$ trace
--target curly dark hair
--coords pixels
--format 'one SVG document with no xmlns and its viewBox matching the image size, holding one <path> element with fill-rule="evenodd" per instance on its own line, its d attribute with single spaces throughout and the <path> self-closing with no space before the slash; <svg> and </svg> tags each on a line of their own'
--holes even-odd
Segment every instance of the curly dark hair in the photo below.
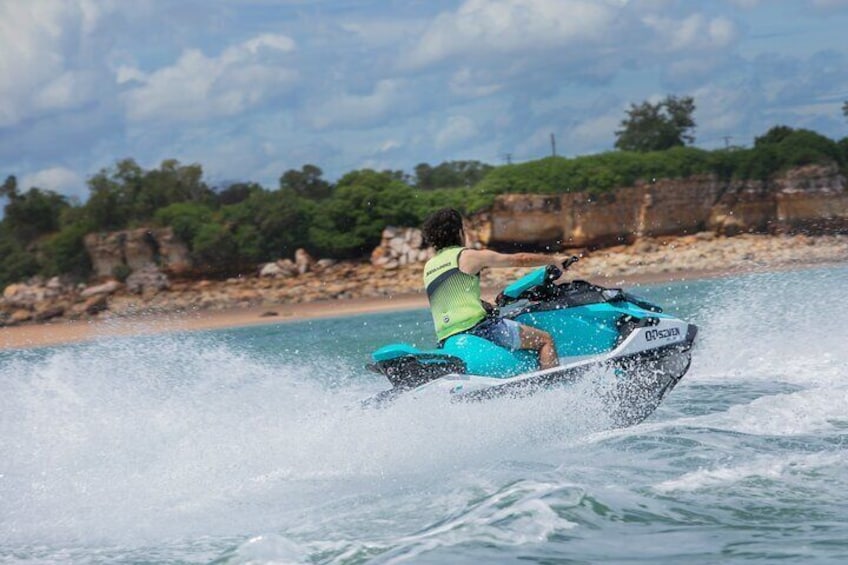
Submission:
<svg viewBox="0 0 848 565">
<path fill-rule="evenodd" d="M 464 244 L 463 237 L 463 223 L 461 214 L 456 210 L 452 208 L 443 208 L 433 213 L 426 218 L 422 226 L 422 233 L 425 244 L 433 247 L 438 250 L 453 246 L 461 246 Z"/>
</svg>

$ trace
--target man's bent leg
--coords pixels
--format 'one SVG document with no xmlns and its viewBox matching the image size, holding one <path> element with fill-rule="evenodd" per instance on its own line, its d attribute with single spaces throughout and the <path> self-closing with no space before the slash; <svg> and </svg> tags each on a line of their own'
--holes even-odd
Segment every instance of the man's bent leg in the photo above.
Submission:
<svg viewBox="0 0 848 565">
<path fill-rule="evenodd" d="M 547 332 L 530 326 L 522 325 L 520 327 L 521 349 L 530 349 L 538 351 L 539 359 L 540 369 L 547 369 L 559 365 L 558 358 L 552 338 Z"/>
</svg>

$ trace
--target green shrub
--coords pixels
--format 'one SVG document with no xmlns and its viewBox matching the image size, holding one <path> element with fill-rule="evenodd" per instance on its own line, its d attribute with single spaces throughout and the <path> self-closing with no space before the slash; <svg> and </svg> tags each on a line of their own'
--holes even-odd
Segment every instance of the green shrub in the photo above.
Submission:
<svg viewBox="0 0 848 565">
<path fill-rule="evenodd" d="M 668 150 L 643 153 L 619 151 L 573 158 L 551 157 L 516 165 L 510 165 L 492 170 L 476 188 L 484 194 L 525 193 L 563 193 L 581 191 L 602 193 L 621 186 L 631 186 L 640 180 L 647 181 L 657 178 L 684 178 L 692 175 L 712 172 L 710 152 L 690 147 L 675 147 Z"/>
<path fill-rule="evenodd" d="M 205 223 L 199 227 L 192 241 L 192 258 L 196 264 L 212 271 L 227 271 L 239 264 L 238 247 L 236 240 L 226 227 L 217 223 Z"/>
<path fill-rule="evenodd" d="M 781 157 L 781 169 L 784 170 L 793 167 L 832 161 L 843 167 L 846 163 L 839 145 L 831 139 L 809 130 L 799 129 L 790 134 L 778 144 Z"/>
<path fill-rule="evenodd" d="M 350 172 L 340 180 L 331 197 L 321 203 L 314 216 L 309 231 L 310 247 L 320 255 L 337 258 L 347 258 L 361 256 L 368 253 L 380 242 L 382 231 L 387 225 L 409 226 L 419 224 L 421 219 L 416 211 L 416 190 L 388 174 L 369 170 Z"/>
<path fill-rule="evenodd" d="M 838 143 L 813 131 L 802 129 L 796 130 L 786 126 L 776 126 L 760 137 L 756 138 L 754 147 L 751 151 L 749 165 L 747 172 L 750 178 L 765 179 L 785 171 L 790 168 L 819 163 L 835 163 L 843 169 L 848 163 L 845 152 Z M 746 178 L 742 173 L 741 177 Z"/>
<path fill-rule="evenodd" d="M 128 265 L 122 263 L 114 266 L 112 270 L 112 274 L 114 278 L 122 283 L 126 281 L 129 276 L 132 272 Z"/>
<path fill-rule="evenodd" d="M 0 273 L 0 291 L 9 284 L 21 281 L 30 277 L 38 273 L 39 265 L 33 254 L 26 251 L 13 237 L 9 236 L 5 229 L 0 229 Z"/>
<path fill-rule="evenodd" d="M 200 227 L 212 221 L 213 211 L 206 206 L 201 204 L 183 202 L 169 205 L 156 211 L 154 220 L 160 225 L 172 227 L 176 236 L 190 247 Z"/>
<path fill-rule="evenodd" d="M 17 238 L 21 243 L 25 245 L 44 235 L 52 233 L 59 228 L 61 213 L 70 206 L 65 197 L 52 191 L 32 188 L 26 192 L 10 197 L 5 207 L 5 216 L 3 220 L 9 234 Z"/>
<path fill-rule="evenodd" d="M 843 168 L 848 167 L 848 137 L 844 137 L 838 142 L 838 146 L 840 150 L 842 158 Z"/>
<path fill-rule="evenodd" d="M 265 260 L 273 260 L 275 258 L 263 253 L 263 239 L 261 234 L 255 226 L 247 224 L 238 226 L 233 235 L 236 246 L 238 257 L 241 262 L 257 263 Z"/>
<path fill-rule="evenodd" d="M 90 230 L 87 224 L 81 223 L 68 225 L 45 239 L 39 244 L 41 260 L 40 272 L 45 275 L 50 276 L 65 274 L 71 275 L 82 280 L 90 274 L 92 266 L 84 244 L 84 237 Z"/>
<path fill-rule="evenodd" d="M 313 210 L 319 205 L 312 201 L 298 196 L 291 190 L 255 191 L 244 201 L 234 205 L 221 207 L 221 221 L 233 227 L 241 249 L 249 256 L 268 261 L 292 256 L 298 247 L 308 247 L 308 232 Z"/>
</svg>

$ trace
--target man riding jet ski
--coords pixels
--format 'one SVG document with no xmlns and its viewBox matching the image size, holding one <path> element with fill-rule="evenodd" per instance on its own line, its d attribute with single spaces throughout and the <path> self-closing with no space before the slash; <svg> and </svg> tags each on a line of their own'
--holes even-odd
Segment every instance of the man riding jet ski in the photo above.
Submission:
<svg viewBox="0 0 848 565">
<path fill-rule="evenodd" d="M 424 278 L 439 344 L 436 350 L 421 350 L 405 344 L 388 345 L 374 352 L 372 369 L 386 376 L 394 387 L 366 401 L 366 405 L 382 405 L 404 392 L 448 394 L 455 399 L 478 399 L 509 394 L 525 395 L 554 385 L 571 383 L 610 369 L 616 382 L 604 392 L 609 414 L 617 425 L 630 425 L 647 417 L 688 370 L 697 327 L 662 313 L 662 309 L 617 289 L 607 289 L 581 281 L 557 284 L 562 272 L 547 255 L 524 253 L 510 255 L 464 248 L 461 214 L 447 208 L 434 213 L 423 225 L 425 242 L 436 248 L 436 254 L 425 266 Z M 485 306 L 480 299 L 479 272 L 486 267 L 528 266 L 547 265 L 509 285 L 496 299 L 503 312 Z M 557 261 L 565 270 L 577 257 Z"/>
<path fill-rule="evenodd" d="M 425 244 L 435 247 L 436 253 L 426 264 L 424 270 L 424 282 L 438 339 L 442 344 L 451 336 L 462 333 L 478 336 L 510 350 L 532 350 L 538 353 L 540 368 L 547 369 L 558 365 L 557 353 L 551 336 L 543 330 L 498 316 L 491 316 L 481 299 L 479 272 L 488 267 L 524 267 L 543 266 L 551 263 L 551 258 L 543 254 L 521 253 L 509 255 L 487 250 L 477 250 L 464 247 L 465 240 L 462 218 L 459 212 L 453 209 L 442 209 L 426 219 L 422 229 Z"/>
</svg>

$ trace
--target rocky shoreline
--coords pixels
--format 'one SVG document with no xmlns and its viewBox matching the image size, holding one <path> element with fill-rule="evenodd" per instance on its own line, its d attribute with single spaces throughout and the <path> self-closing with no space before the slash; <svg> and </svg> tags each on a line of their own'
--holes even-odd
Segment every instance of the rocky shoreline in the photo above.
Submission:
<svg viewBox="0 0 848 565">
<path fill-rule="evenodd" d="M 0 327 L 61 322 L 71 320 L 101 320 L 145 315 L 228 310 L 243 308 L 267 308 L 267 316 L 275 315 L 274 306 L 342 300 L 391 298 L 421 293 L 421 266 L 427 254 L 417 253 L 413 258 L 384 260 L 384 252 L 376 252 L 371 261 L 351 262 L 315 261 L 301 252 L 294 260 L 283 260 L 259 266 L 256 273 L 223 280 L 168 280 L 153 272 L 146 282 L 142 273 L 133 281 L 106 280 L 90 286 L 68 284 L 57 278 L 46 281 L 37 279 L 7 286 L 0 301 Z M 809 236 L 803 235 L 743 235 L 725 237 L 705 232 L 687 236 L 652 238 L 641 238 L 634 243 L 595 251 L 571 250 L 584 256 L 571 270 L 571 276 L 610 285 L 626 285 L 646 281 L 673 280 L 848 262 L 848 235 Z M 482 285 L 491 292 L 527 270 L 503 269 L 483 273 Z"/>
</svg>

